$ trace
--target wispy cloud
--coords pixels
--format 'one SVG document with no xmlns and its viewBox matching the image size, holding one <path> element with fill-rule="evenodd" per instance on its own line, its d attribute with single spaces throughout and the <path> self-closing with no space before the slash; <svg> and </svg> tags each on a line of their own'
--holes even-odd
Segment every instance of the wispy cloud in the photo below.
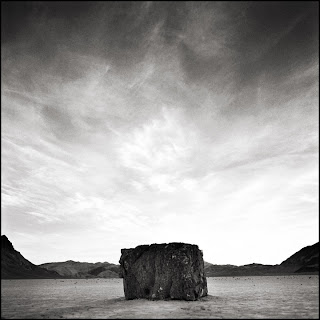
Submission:
<svg viewBox="0 0 320 320">
<path fill-rule="evenodd" d="M 317 239 L 318 199 L 318 53 L 311 5 L 294 4 L 289 11 L 286 4 L 257 6 L 253 3 L 187 2 L 176 4 L 148 2 L 120 3 L 95 3 L 64 10 L 59 21 L 46 8 L 43 19 L 36 19 L 36 11 L 27 12 L 35 19 L 23 20 L 24 30 L 12 29 L 18 37 L 5 37 L 2 53 L 2 118 L 1 122 L 2 156 L 2 214 L 3 230 L 24 255 L 35 263 L 64 260 L 103 261 L 118 262 L 121 248 L 155 242 L 181 241 L 197 243 L 204 252 L 206 260 L 215 263 L 279 263 L 289 254 Z M 40 12 L 45 4 L 35 4 Z"/>
</svg>

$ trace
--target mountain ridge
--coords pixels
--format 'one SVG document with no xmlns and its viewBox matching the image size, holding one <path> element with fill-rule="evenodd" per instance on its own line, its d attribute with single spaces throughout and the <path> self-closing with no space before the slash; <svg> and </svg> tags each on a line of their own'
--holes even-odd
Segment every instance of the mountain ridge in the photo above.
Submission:
<svg viewBox="0 0 320 320">
<path fill-rule="evenodd" d="M 252 276 L 273 275 L 296 274 L 308 274 L 319 273 L 319 242 L 312 245 L 308 246 L 301 249 L 279 264 L 273 265 L 266 265 L 257 263 L 253 263 L 239 266 L 231 265 L 216 265 L 205 262 L 205 272 L 207 277 L 230 276 Z"/>
<path fill-rule="evenodd" d="M 12 279 L 45 278 L 61 278 L 60 274 L 55 271 L 51 270 L 44 269 L 32 263 L 21 255 L 21 253 L 15 250 L 12 244 L 6 236 L 2 234 L 1 239 L 1 279 Z"/>
<path fill-rule="evenodd" d="M 60 262 L 52 262 L 35 265 L 23 257 L 19 252 L 15 250 L 12 244 L 5 235 L 1 235 L 1 242 L 2 249 L 1 260 L 1 279 L 28 278 L 119 278 L 119 265 L 107 262 L 100 262 L 92 263 L 69 260 Z M 319 242 L 312 245 L 304 247 L 277 265 L 266 265 L 258 263 L 254 263 L 238 266 L 229 264 L 221 265 L 214 264 L 204 261 L 204 270 L 207 277 L 232 276 L 248 276 L 298 274 L 310 274 L 319 273 Z"/>
<path fill-rule="evenodd" d="M 52 270 L 57 272 L 61 275 L 65 277 L 78 278 L 90 278 L 94 277 L 109 278 L 119 278 L 119 266 L 108 262 L 100 262 L 92 263 L 75 261 L 71 260 L 68 260 L 64 262 L 60 262 L 48 263 L 40 264 L 39 266 L 48 270 Z"/>
</svg>

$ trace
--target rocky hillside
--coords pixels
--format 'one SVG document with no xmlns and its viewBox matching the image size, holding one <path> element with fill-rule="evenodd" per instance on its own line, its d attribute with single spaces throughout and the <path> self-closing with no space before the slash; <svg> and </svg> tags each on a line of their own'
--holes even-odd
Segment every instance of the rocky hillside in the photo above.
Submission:
<svg viewBox="0 0 320 320">
<path fill-rule="evenodd" d="M 314 245 L 305 247 L 291 256 L 280 264 L 281 267 L 290 267 L 291 269 L 293 266 L 296 270 L 293 272 L 298 273 L 303 273 L 310 272 L 319 271 L 319 242 L 315 244 Z"/>
<path fill-rule="evenodd" d="M 97 277 L 102 278 L 119 278 L 119 265 L 112 264 L 107 262 L 100 262 L 94 263 L 82 262 L 78 262 L 70 260 L 63 262 L 59 262 L 47 263 L 39 265 L 39 266 L 48 270 L 56 271 L 61 275 L 68 278 L 93 278 Z"/>
<path fill-rule="evenodd" d="M 300 250 L 281 263 L 280 265 L 269 265 L 257 264 L 255 263 L 241 266 L 229 265 L 219 265 L 211 264 L 205 261 L 205 272 L 207 277 L 230 276 L 247 276 L 270 275 L 292 274 L 295 273 L 319 273 L 319 242 L 313 245 L 305 247 Z"/>
<path fill-rule="evenodd" d="M 28 278 L 32 279 L 41 278 L 60 278 L 60 276 L 57 272 L 53 271 L 49 271 L 33 264 L 22 256 L 19 252 L 15 250 L 12 244 L 5 235 L 1 235 L 1 279 L 23 279 Z"/>
</svg>

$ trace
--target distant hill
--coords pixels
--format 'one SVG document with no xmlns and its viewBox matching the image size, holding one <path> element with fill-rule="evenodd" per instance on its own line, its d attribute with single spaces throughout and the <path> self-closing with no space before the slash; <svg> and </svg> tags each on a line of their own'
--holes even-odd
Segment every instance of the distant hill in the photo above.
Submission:
<svg viewBox="0 0 320 320">
<path fill-rule="evenodd" d="M 232 276 L 247 276 L 270 275 L 275 275 L 301 273 L 309 274 L 312 273 L 319 273 L 319 241 L 316 244 L 302 248 L 302 249 L 294 254 L 284 261 L 279 265 L 269 265 L 257 264 L 255 263 L 241 266 L 229 265 L 217 265 L 205 262 L 205 272 L 207 277 Z"/>
<path fill-rule="evenodd" d="M 240 266 L 230 265 L 220 265 L 208 264 L 205 268 L 205 272 L 207 277 L 221 276 L 242 276 L 259 275 L 263 275 L 271 271 L 269 270 L 274 266 L 270 265 L 257 264 L 254 263 L 252 264 Z"/>
<path fill-rule="evenodd" d="M 281 267 L 287 267 L 297 269 L 293 272 L 298 273 L 302 273 L 318 271 L 319 273 L 319 242 L 315 244 L 314 245 L 305 247 L 291 256 L 280 264 Z"/>
<path fill-rule="evenodd" d="M 29 278 L 33 279 L 38 278 L 62 278 L 57 272 L 53 271 L 49 271 L 33 264 L 22 256 L 19 252 L 15 250 L 12 244 L 5 235 L 1 235 L 1 279 L 22 279 Z"/>
<path fill-rule="evenodd" d="M 84 262 L 78 262 L 70 260 L 63 262 L 44 263 L 37 266 L 28 261 L 18 252 L 14 249 L 12 244 L 4 234 L 1 238 L 1 279 L 41 278 L 119 278 L 119 265 L 103 262 L 92 263 Z M 306 274 L 319 273 L 319 242 L 313 245 L 305 247 L 295 253 L 285 260 L 279 265 L 266 265 L 254 263 L 241 266 L 229 265 L 218 265 L 204 262 L 204 269 L 207 277 L 231 276 L 279 275 L 283 274 Z"/>
<path fill-rule="evenodd" d="M 67 260 L 69 261 L 61 262 L 46 263 L 39 265 L 39 266 L 48 270 L 56 271 L 61 275 L 65 277 L 72 278 L 97 278 L 95 277 L 104 278 L 119 278 L 119 265 L 112 264 L 107 262 L 99 262 L 95 263 L 81 262 L 76 262 L 71 260 Z"/>
</svg>

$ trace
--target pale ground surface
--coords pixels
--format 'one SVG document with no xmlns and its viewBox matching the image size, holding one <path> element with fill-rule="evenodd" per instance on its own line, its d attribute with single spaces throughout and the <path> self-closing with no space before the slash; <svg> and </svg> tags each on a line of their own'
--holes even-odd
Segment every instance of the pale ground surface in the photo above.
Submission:
<svg viewBox="0 0 320 320">
<path fill-rule="evenodd" d="M 1 318 L 119 318 L 279 318 L 319 318 L 319 275 L 301 275 L 296 276 L 237 277 L 229 277 L 207 278 L 208 284 L 209 296 L 195 302 L 179 301 L 169 301 L 125 300 L 123 292 L 122 279 L 92 279 L 88 280 L 82 279 L 52 280 L 2 280 L 1 293 Z"/>
</svg>

